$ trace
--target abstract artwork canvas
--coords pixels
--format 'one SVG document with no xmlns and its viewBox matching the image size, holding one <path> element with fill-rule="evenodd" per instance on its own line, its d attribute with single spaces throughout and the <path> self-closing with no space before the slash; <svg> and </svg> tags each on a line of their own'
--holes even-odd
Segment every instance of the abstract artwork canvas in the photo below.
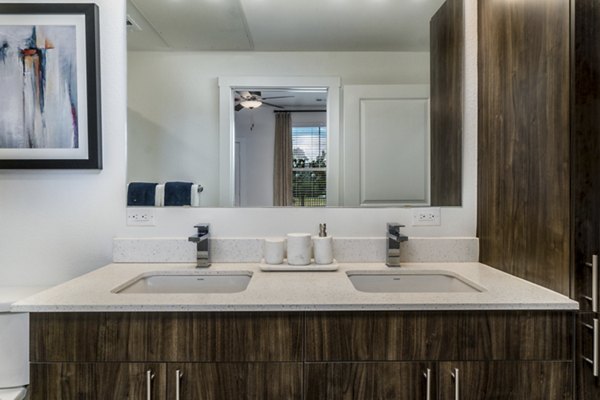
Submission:
<svg viewBox="0 0 600 400">
<path fill-rule="evenodd" d="M 0 4 L 0 168 L 101 168 L 101 140 L 99 106 L 99 74 L 97 50 L 97 6 L 89 4 Z"/>
</svg>

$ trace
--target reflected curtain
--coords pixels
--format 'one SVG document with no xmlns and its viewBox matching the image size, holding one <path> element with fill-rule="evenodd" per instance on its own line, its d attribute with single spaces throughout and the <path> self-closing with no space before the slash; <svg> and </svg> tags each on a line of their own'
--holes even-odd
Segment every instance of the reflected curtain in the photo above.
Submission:
<svg viewBox="0 0 600 400">
<path fill-rule="evenodd" d="M 273 196 L 273 206 L 289 206 L 293 205 L 292 183 L 292 164 L 293 160 L 292 149 L 292 127 L 291 114 L 288 112 L 278 112 L 275 116 L 275 138 L 274 145 Z"/>
</svg>

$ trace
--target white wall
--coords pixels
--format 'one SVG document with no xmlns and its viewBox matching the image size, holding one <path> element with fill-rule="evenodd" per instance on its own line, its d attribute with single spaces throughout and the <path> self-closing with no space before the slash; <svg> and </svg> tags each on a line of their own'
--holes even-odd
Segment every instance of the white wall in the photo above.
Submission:
<svg viewBox="0 0 600 400">
<path fill-rule="evenodd" d="M 123 202 L 125 198 L 126 140 L 126 85 L 125 2 L 121 0 L 95 0 L 100 7 L 102 110 L 104 165 L 103 171 L 22 171 L 0 170 L 0 285 L 34 284 L 48 284 L 60 282 L 96 268 L 111 261 L 112 238 L 123 224 L 125 213 Z M 60 3 L 80 3 L 86 1 L 74 0 L 61 0 Z"/>
<path fill-rule="evenodd" d="M 104 152 L 104 170 L 100 172 L 61 171 L 0 171 L 0 285 L 21 284 L 50 284 L 59 282 L 97 268 L 111 260 L 111 241 L 113 237 L 188 236 L 195 222 L 212 222 L 214 235 L 223 237 L 280 235 L 289 231 L 316 231 L 319 222 L 327 222 L 330 233 L 340 236 L 381 236 L 385 222 L 395 220 L 409 224 L 410 210 L 400 209 L 157 209 L 158 226 L 149 228 L 131 228 L 125 226 L 126 111 L 124 0 L 95 0 L 101 7 L 101 38 Z M 405 232 L 412 236 L 474 236 L 476 223 L 476 129 L 477 125 L 476 38 L 476 0 L 467 0 L 467 61 L 465 89 L 464 169 L 463 208 L 443 208 L 441 227 L 423 228 L 406 228 Z M 359 62 L 348 74 L 347 83 L 356 83 L 353 79 L 365 66 Z M 374 65 L 375 72 L 395 67 L 391 61 L 389 65 Z M 245 55 L 237 55 L 230 62 L 246 61 Z M 298 66 L 298 71 L 310 70 L 310 65 Z M 384 83 L 365 80 L 365 84 Z"/>
</svg>

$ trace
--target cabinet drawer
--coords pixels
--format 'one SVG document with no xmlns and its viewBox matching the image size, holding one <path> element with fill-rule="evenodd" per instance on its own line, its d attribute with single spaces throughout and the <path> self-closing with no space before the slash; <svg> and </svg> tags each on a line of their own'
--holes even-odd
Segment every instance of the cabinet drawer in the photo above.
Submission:
<svg viewBox="0 0 600 400">
<path fill-rule="evenodd" d="M 111 361 L 130 362 L 134 361 L 149 362 L 163 361 L 182 362 L 189 361 L 210 362 L 259 361 L 300 361 L 302 353 L 302 315 L 288 313 L 75 313 L 33 313 L 31 317 L 31 335 L 30 339 L 31 357 L 32 362 L 86 362 Z"/>
<path fill-rule="evenodd" d="M 150 391 L 151 399 L 164 399 L 166 395 L 166 364 L 118 363 L 60 363 L 42 364 L 32 363 L 30 369 L 29 400 L 67 400 L 76 399 L 95 400 L 118 399 L 146 399 L 148 394 L 147 377 L 147 372 L 150 371 L 152 375 Z"/>
<path fill-rule="evenodd" d="M 435 360 L 573 360 L 573 312 L 531 312 L 405 312 L 349 313 L 322 313 L 308 314 L 306 320 L 306 361 L 412 361 Z"/>
<path fill-rule="evenodd" d="M 447 362 L 439 364 L 439 400 L 446 400 L 494 400 L 503 399 L 518 400 L 569 400 L 573 399 L 573 362 L 538 362 L 534 361 L 514 362 L 495 361 L 493 362 Z M 458 397 L 456 391 L 456 372 L 458 373 L 459 381 Z"/>
<path fill-rule="evenodd" d="M 287 400 L 302 400 L 302 363 L 176 363 L 168 365 L 167 400 L 176 400 L 176 391 L 175 387 L 179 379 L 180 399 L 222 400 L 226 399 Z"/>
<path fill-rule="evenodd" d="M 436 375 L 433 366 L 424 363 L 408 362 L 382 362 L 378 363 L 309 363 L 305 365 L 305 400 L 362 400 L 385 399 L 418 399 L 435 398 Z M 430 383 L 430 397 L 427 397 L 427 379 L 425 374 L 426 369 L 431 368 Z"/>
</svg>

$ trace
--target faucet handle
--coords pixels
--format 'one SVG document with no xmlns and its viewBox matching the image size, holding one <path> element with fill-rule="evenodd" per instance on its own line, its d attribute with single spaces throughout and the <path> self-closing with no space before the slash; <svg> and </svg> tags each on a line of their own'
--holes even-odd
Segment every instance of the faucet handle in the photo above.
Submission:
<svg viewBox="0 0 600 400">
<path fill-rule="evenodd" d="M 198 234 L 200 235 L 204 235 L 209 233 L 210 229 L 210 223 L 199 223 L 193 226 L 198 230 Z"/>
<path fill-rule="evenodd" d="M 397 234 L 399 234 L 400 228 L 404 227 L 406 226 L 399 223 L 395 223 L 389 222 L 385 225 L 387 225 L 387 229 L 388 233 Z"/>
</svg>

